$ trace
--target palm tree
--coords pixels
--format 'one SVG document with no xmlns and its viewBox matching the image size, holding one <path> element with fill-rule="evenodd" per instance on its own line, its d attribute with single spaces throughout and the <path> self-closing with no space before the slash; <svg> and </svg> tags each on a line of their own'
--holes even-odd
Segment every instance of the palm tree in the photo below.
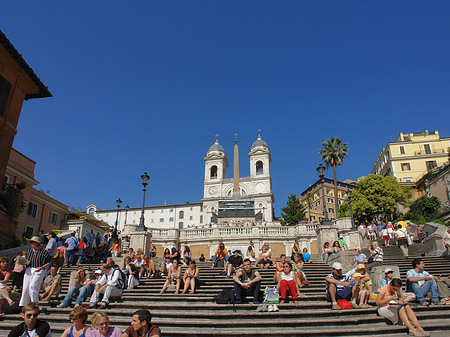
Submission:
<svg viewBox="0 0 450 337">
<path fill-rule="evenodd" d="M 327 167 L 333 167 L 334 190 L 335 206 L 335 213 L 336 219 L 338 216 L 338 203 L 337 184 L 337 180 L 336 167 L 343 165 L 344 161 L 344 157 L 346 157 L 349 149 L 347 143 L 343 143 L 342 140 L 343 139 L 332 137 L 320 144 L 324 147 L 317 152 L 321 155 L 321 159 L 324 160 Z"/>
</svg>

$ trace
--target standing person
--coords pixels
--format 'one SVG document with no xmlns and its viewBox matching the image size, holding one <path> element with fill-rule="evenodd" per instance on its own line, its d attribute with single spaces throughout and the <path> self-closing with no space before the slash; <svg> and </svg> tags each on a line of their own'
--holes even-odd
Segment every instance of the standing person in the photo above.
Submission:
<svg viewBox="0 0 450 337">
<path fill-rule="evenodd" d="M 26 337 L 31 336 L 46 337 L 52 337 L 50 326 L 45 320 L 38 319 L 39 311 L 39 307 L 37 302 L 32 302 L 25 305 L 22 309 L 21 317 L 25 321 L 12 329 L 8 335 L 8 337 Z"/>
<path fill-rule="evenodd" d="M 95 237 L 96 247 L 100 247 L 99 246 L 101 242 L 102 237 L 101 236 L 99 232 L 98 231 Z"/>
<path fill-rule="evenodd" d="M 69 313 L 69 317 L 72 325 L 70 327 L 66 328 L 61 337 L 86 337 L 87 334 L 92 331 L 91 327 L 87 326 L 88 314 L 87 309 L 82 306 L 78 306 Z"/>
<path fill-rule="evenodd" d="M 83 237 L 83 238 L 79 244 L 78 245 L 78 253 L 77 253 L 79 257 L 78 258 L 77 265 L 80 265 L 85 257 L 86 255 L 87 245 L 87 241 L 86 237 Z"/>
<path fill-rule="evenodd" d="M 71 236 L 70 237 L 66 239 L 65 243 L 67 244 L 66 253 L 66 265 L 69 266 L 72 262 L 74 255 L 78 245 L 78 240 L 75 236 L 75 232 L 72 232 Z"/>
<path fill-rule="evenodd" d="M 388 231 L 389 237 L 391 239 L 395 238 L 394 237 L 394 231 L 393 224 L 389 221 L 386 226 Z"/>
<path fill-rule="evenodd" d="M 407 237 L 408 233 L 406 228 L 403 228 L 401 224 L 397 224 L 397 229 L 394 234 L 397 244 L 401 250 L 402 252 L 404 257 L 408 258 L 408 242 Z"/>
<path fill-rule="evenodd" d="M 130 238 L 127 236 L 125 236 L 121 241 L 122 247 L 122 251 L 123 253 L 127 253 L 129 252 L 130 244 Z"/>
<path fill-rule="evenodd" d="M 25 258 L 27 251 L 23 250 L 21 255 L 16 256 L 14 259 L 15 264 L 14 265 L 12 282 L 13 288 L 11 293 L 14 294 L 17 290 L 19 287 L 22 291 L 23 284 L 23 280 L 25 272 L 27 261 Z"/>
<path fill-rule="evenodd" d="M 242 304 L 242 297 L 248 295 L 253 295 L 253 304 L 260 304 L 259 299 L 258 300 L 261 283 L 262 278 L 259 272 L 251 267 L 251 263 L 249 259 L 245 259 L 243 263 L 243 269 L 238 270 L 233 278 L 234 283 L 234 287 L 236 295 L 236 304 Z"/>
<path fill-rule="evenodd" d="M 53 259 L 56 264 L 57 261 L 55 261 L 58 257 L 58 252 L 56 239 L 56 233 L 55 233 L 51 231 L 45 234 L 45 235 L 48 240 L 48 242 L 45 249 Z"/>
<path fill-rule="evenodd" d="M 111 247 L 109 250 L 112 254 L 113 257 L 119 257 L 120 245 L 119 240 L 116 238 L 115 238 Z"/>
<path fill-rule="evenodd" d="M 385 247 L 388 247 L 389 245 L 389 234 L 386 226 L 384 226 L 381 232 L 382 237 L 384 241 Z"/>
<path fill-rule="evenodd" d="M 94 238 L 95 240 L 95 235 L 92 229 L 91 230 L 91 231 L 88 236 L 88 243 L 89 247 L 92 247 L 93 246 Z"/>
<path fill-rule="evenodd" d="M 3 256 L 0 256 L 0 317 L 1 317 L 5 314 L 2 312 L 2 308 L 3 300 L 6 299 L 7 301 L 9 306 L 13 306 L 15 304 L 14 303 L 9 296 L 8 291 L 9 287 L 7 285 L 9 279 L 11 274 L 7 264 L 7 258 Z"/>
<path fill-rule="evenodd" d="M 295 241 L 293 247 L 291 251 L 291 261 L 295 260 L 294 259 L 294 254 L 300 254 L 300 250 L 299 245 L 297 241 Z"/>
<path fill-rule="evenodd" d="M 91 318 L 91 322 L 95 330 L 90 331 L 87 335 L 87 337 L 119 337 L 122 335 L 122 331 L 119 328 L 108 325 L 110 324 L 108 315 L 104 312 L 97 311 L 92 314 Z"/>
<path fill-rule="evenodd" d="M 133 313 L 131 325 L 129 326 L 121 336 L 122 337 L 161 337 L 161 330 L 158 326 L 151 324 L 151 319 L 152 317 L 149 311 L 141 309 Z"/>
<path fill-rule="evenodd" d="M 198 288 L 200 284 L 200 279 L 199 274 L 200 270 L 196 265 L 196 264 L 195 260 L 191 260 L 190 263 L 189 268 L 186 269 L 183 279 L 184 285 L 184 289 L 182 293 L 182 295 L 186 293 L 189 287 L 192 289 L 188 292 L 191 294 L 194 294 L 196 288 Z"/>
<path fill-rule="evenodd" d="M 384 258 L 384 254 L 383 249 L 379 246 L 378 242 L 374 241 L 371 246 L 368 247 L 369 250 L 371 254 L 369 258 L 368 259 L 368 263 L 366 266 L 367 270 L 370 272 L 373 267 L 382 265 Z"/>
<path fill-rule="evenodd" d="M 414 336 L 430 336 L 430 334 L 424 331 L 417 319 L 417 318 L 412 309 L 409 305 L 399 306 L 406 303 L 401 290 L 402 282 L 399 278 L 394 278 L 390 283 L 383 286 L 378 290 L 378 296 L 376 302 L 378 309 L 378 314 L 383 317 L 389 320 L 394 324 L 397 324 L 399 318 L 409 330 L 409 335 Z"/>
<path fill-rule="evenodd" d="M 23 306 L 31 302 L 39 302 L 39 290 L 45 275 L 45 270 L 51 263 L 51 258 L 47 251 L 42 248 L 40 238 L 34 235 L 29 241 L 31 246 L 25 257 L 28 262 L 28 265 L 25 271 L 22 293 L 19 306 Z"/>
</svg>

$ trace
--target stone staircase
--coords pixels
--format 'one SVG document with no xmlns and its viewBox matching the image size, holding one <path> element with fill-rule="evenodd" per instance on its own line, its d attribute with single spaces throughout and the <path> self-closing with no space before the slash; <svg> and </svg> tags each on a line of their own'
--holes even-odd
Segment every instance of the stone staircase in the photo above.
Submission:
<svg viewBox="0 0 450 337">
<path fill-rule="evenodd" d="M 170 292 L 160 296 L 159 292 L 165 280 L 159 279 L 144 279 L 137 289 L 125 290 L 122 300 L 112 303 L 107 311 L 112 324 L 124 330 L 130 324 L 132 311 L 143 308 L 151 310 L 153 318 L 152 322 L 160 326 L 164 336 L 202 336 L 225 335 L 248 336 L 405 336 L 406 328 L 400 325 L 391 325 L 376 314 L 376 306 L 366 309 L 355 309 L 339 311 L 332 311 L 329 304 L 325 301 L 325 291 L 324 278 L 330 271 L 329 267 L 318 262 L 314 262 L 305 265 L 304 271 L 312 284 L 300 290 L 306 297 L 299 300 L 299 304 L 288 303 L 279 305 L 280 312 L 256 312 L 256 304 L 230 305 L 218 305 L 213 302 L 213 298 L 223 287 L 232 287 L 233 281 L 219 274 L 219 269 L 209 270 L 210 263 L 199 263 L 202 286 L 194 295 L 176 295 Z M 450 328 L 450 306 L 440 305 L 428 307 L 419 307 L 414 309 L 422 325 L 435 336 L 446 336 Z M 49 321 L 54 336 L 60 335 L 70 323 L 67 316 L 72 308 L 60 309 L 56 308 L 58 301 L 41 303 L 42 312 L 40 317 Z M 419 243 L 411 246 L 411 258 L 405 259 L 397 247 L 385 247 L 385 264 L 399 265 L 403 281 L 411 265 L 412 257 L 421 255 L 424 249 Z M 424 258 L 429 272 L 435 275 L 448 275 L 450 271 L 450 261 L 436 257 Z M 0 318 L 0 336 L 6 336 L 11 328 L 22 321 L 19 313 Z M 260 271 L 263 277 L 262 288 L 273 285 L 273 269 Z M 74 267 L 63 269 L 63 286 L 61 298 L 67 293 L 69 276 Z M 86 265 L 87 268 L 96 269 L 95 265 Z"/>
</svg>

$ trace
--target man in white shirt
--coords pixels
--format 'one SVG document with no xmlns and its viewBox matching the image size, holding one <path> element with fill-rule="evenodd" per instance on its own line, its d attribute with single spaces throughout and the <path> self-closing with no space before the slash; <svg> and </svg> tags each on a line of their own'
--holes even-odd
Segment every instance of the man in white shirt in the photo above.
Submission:
<svg viewBox="0 0 450 337">
<path fill-rule="evenodd" d="M 101 304 L 98 309 L 105 309 L 109 303 L 109 299 L 112 297 L 119 297 L 122 295 L 123 289 L 125 285 L 121 271 L 113 269 L 110 265 L 105 264 L 101 268 L 104 274 L 101 279 L 97 283 L 93 295 L 91 296 L 89 308 L 95 308 L 100 298 L 100 294 L 104 294 Z"/>
<path fill-rule="evenodd" d="M 411 286 L 412 290 L 415 294 L 420 306 L 427 306 L 429 305 L 425 298 L 429 291 L 431 291 L 431 304 L 435 305 L 439 303 L 439 294 L 437 285 L 436 281 L 440 278 L 434 276 L 430 274 L 424 270 L 425 264 L 421 258 L 415 258 L 412 263 L 414 269 L 409 270 L 406 275 L 407 282 L 409 282 Z"/>
</svg>

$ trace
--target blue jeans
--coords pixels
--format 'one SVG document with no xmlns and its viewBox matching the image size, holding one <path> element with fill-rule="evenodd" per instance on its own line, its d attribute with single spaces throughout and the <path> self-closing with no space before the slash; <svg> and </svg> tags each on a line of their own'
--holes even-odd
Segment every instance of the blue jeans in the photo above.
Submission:
<svg viewBox="0 0 450 337">
<path fill-rule="evenodd" d="M 67 250 L 66 253 L 66 263 L 68 266 L 71 262 L 74 255 L 74 250 Z"/>
<path fill-rule="evenodd" d="M 425 296 L 431 289 L 431 296 L 432 300 L 434 300 L 439 299 L 439 295 L 437 285 L 435 280 L 433 279 L 434 280 L 429 280 L 427 281 L 420 287 L 417 282 L 411 282 L 411 286 L 413 291 L 415 294 L 418 301 L 423 301 Z"/>
<path fill-rule="evenodd" d="M 218 260 L 217 254 L 216 256 L 215 254 L 212 258 L 213 258 L 213 263 L 216 263 L 217 259 Z M 226 255 L 224 259 L 226 260 L 224 261 L 228 261 L 229 255 Z M 221 259 L 219 259 L 219 260 L 223 260 Z"/>
<path fill-rule="evenodd" d="M 63 302 L 65 305 L 69 305 L 71 303 L 73 296 L 78 295 L 77 297 L 76 304 L 81 305 L 85 298 L 91 295 L 93 290 L 93 285 L 89 285 L 91 286 L 78 288 L 74 286 L 70 288 Z"/>
</svg>

